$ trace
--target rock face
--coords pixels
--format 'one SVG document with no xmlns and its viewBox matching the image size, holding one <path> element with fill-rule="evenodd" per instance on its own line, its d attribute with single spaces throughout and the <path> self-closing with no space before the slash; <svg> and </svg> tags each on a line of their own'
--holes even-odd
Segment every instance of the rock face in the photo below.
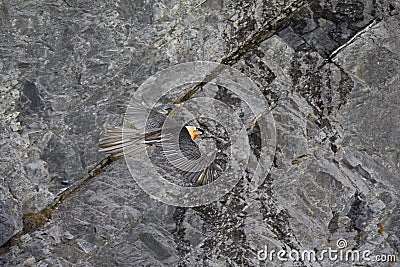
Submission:
<svg viewBox="0 0 400 267">
<path fill-rule="evenodd" d="M 376 256 L 399 257 L 400 232 L 399 183 L 400 171 L 400 6 L 397 0 L 382 1 L 368 0 L 345 1 L 339 0 L 269 0 L 240 3 L 236 1 L 66 1 L 0 1 L 0 110 L 0 266 L 314 266 L 351 266 L 354 262 L 326 257 L 317 261 L 282 261 L 275 255 L 272 261 L 259 250 L 286 250 L 295 256 L 295 252 L 310 251 L 320 253 L 324 248 L 338 249 L 339 241 L 346 241 L 346 250 L 371 251 L 372 262 L 365 258 L 356 263 L 371 266 L 395 266 L 397 263 L 381 263 Z M 132 179 L 124 160 L 112 161 L 97 151 L 96 145 L 105 128 L 122 125 L 123 115 L 117 105 L 127 103 L 140 84 L 157 72 L 175 64 L 197 60 L 208 60 L 227 64 L 243 72 L 259 86 L 272 109 L 277 131 L 277 142 L 273 165 L 263 184 L 254 193 L 246 190 L 246 179 L 242 180 L 223 198 L 208 205 L 192 208 L 174 207 L 158 202 L 145 193 Z M 229 99 L 229 92 L 217 92 L 220 99 Z"/>
</svg>

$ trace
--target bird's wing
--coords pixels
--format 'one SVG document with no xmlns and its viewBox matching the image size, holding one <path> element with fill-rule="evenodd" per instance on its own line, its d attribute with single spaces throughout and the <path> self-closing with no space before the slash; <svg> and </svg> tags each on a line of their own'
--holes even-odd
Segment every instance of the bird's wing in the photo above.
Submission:
<svg viewBox="0 0 400 267">
<path fill-rule="evenodd" d="M 163 153 L 172 165 L 182 170 L 192 170 L 197 171 L 200 169 L 196 167 L 202 159 L 202 155 L 200 150 L 198 146 L 191 138 L 189 133 L 184 126 L 179 133 L 179 139 L 176 138 L 164 139 L 162 143 L 163 149 Z"/>
<path fill-rule="evenodd" d="M 126 108 L 125 112 L 125 116 L 127 120 L 134 124 L 135 128 L 139 130 L 145 130 L 146 132 L 150 130 L 157 129 L 162 127 L 167 116 L 167 112 L 163 109 L 169 107 L 169 105 L 163 105 L 152 108 L 150 108 L 140 103 L 135 101 L 131 101 L 131 102 Z"/>
<path fill-rule="evenodd" d="M 208 156 L 202 154 L 199 147 L 196 142 L 192 140 L 189 133 L 185 127 L 183 127 L 179 135 L 179 151 L 177 150 L 175 145 L 171 144 L 167 141 L 162 141 L 163 149 L 163 153 L 168 159 L 171 164 L 184 172 L 184 176 L 190 181 L 197 185 L 202 185 L 210 183 L 216 179 L 217 175 L 217 169 L 215 164 L 213 163 L 210 164 L 206 157 Z"/>
<path fill-rule="evenodd" d="M 218 170 L 221 170 L 213 163 L 212 163 L 207 167 L 205 167 L 202 171 L 196 172 L 192 172 L 186 171 L 184 175 L 185 177 L 195 185 L 199 186 L 211 183 L 212 182 L 218 177 Z"/>
<path fill-rule="evenodd" d="M 201 172 L 193 182 L 197 185 L 203 185 L 208 184 L 215 180 L 215 179 L 217 176 L 217 169 L 215 168 L 215 164 L 211 164 Z"/>
<path fill-rule="evenodd" d="M 150 110 L 152 111 L 149 111 L 149 115 L 147 119 L 145 124 L 145 128 L 146 132 L 155 129 L 161 129 L 167 116 L 166 115 L 161 113 L 154 110 Z"/>
</svg>

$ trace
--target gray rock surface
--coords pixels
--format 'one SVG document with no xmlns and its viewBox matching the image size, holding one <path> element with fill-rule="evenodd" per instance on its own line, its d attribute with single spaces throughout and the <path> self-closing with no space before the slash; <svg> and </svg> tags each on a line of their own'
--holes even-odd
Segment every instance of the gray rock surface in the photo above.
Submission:
<svg viewBox="0 0 400 267">
<path fill-rule="evenodd" d="M 0 1 L 0 8 L 0 205 L 0 266 L 339 266 L 352 266 L 349 262 L 325 259 L 317 262 L 260 261 L 256 255 L 264 248 L 320 251 L 328 247 L 335 249 L 339 239 L 347 240 L 347 249 L 370 250 L 375 255 L 399 255 L 400 233 L 399 183 L 400 165 L 400 100 L 398 91 L 400 83 L 400 18 L 398 1 L 357 0 L 353 1 L 325 0 L 312 1 L 272 0 L 241 2 L 228 0 L 190 1 Z M 168 206 L 151 198 L 133 180 L 123 159 L 113 161 L 97 151 L 96 144 L 105 128 L 121 125 L 123 116 L 117 105 L 126 103 L 141 83 L 158 71 L 178 63 L 196 60 L 207 60 L 224 63 L 242 71 L 258 85 L 271 106 L 277 129 L 277 145 L 273 165 L 263 184 L 254 192 L 249 192 L 246 177 L 220 200 L 205 206 L 190 208 Z M 398 263 L 360 262 L 366 266 L 394 266 Z M 221 100 L 232 97 L 226 92 L 220 91 Z"/>
</svg>

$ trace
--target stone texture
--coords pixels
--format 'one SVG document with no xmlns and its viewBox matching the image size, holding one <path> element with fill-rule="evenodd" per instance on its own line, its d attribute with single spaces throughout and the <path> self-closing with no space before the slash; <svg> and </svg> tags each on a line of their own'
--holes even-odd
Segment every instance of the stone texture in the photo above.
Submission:
<svg viewBox="0 0 400 267">
<path fill-rule="evenodd" d="M 399 50 L 400 22 L 398 1 L 255 1 L 239 3 L 235 1 L 90 1 L 1 1 L 0 6 L 0 92 L 0 182 L 0 266 L 283 266 L 282 262 L 259 261 L 256 254 L 262 248 L 310 249 L 335 248 L 337 239 L 346 239 L 349 248 L 372 251 L 374 255 L 399 253 L 399 173 L 400 163 L 399 134 Z M 106 127 L 120 125 L 124 116 L 117 106 L 129 101 L 130 95 L 152 74 L 174 64 L 194 60 L 208 60 L 228 63 L 254 80 L 272 107 L 277 129 L 277 146 L 273 166 L 264 183 L 254 192 L 248 192 L 245 178 L 229 193 L 220 200 L 206 206 L 191 208 L 172 207 L 158 202 L 141 190 L 131 177 L 123 159 L 99 166 L 104 155 L 97 152 L 96 143 Z M 333 262 L 326 259 L 321 262 L 302 262 L 298 266 L 350 266 L 344 262 Z M 25 219 L 49 206 L 52 216 L 42 213 L 36 228 Z M 54 200 L 72 188 L 79 189 L 65 196 L 55 208 Z M 234 97 L 222 91 L 219 97 L 224 100 Z M 372 266 L 386 266 L 378 263 L 368 263 Z M 94 168 L 93 175 L 84 176 Z"/>
</svg>

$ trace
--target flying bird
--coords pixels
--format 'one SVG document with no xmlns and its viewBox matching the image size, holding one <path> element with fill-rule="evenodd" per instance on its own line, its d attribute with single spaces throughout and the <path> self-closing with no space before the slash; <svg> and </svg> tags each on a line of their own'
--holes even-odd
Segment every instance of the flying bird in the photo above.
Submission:
<svg viewBox="0 0 400 267">
<path fill-rule="evenodd" d="M 119 157 L 124 155 L 124 153 L 130 154 L 141 149 L 145 149 L 151 146 L 161 147 L 162 156 L 168 159 L 168 162 L 180 170 L 183 174 L 183 176 L 196 185 L 202 185 L 211 183 L 222 169 L 214 162 L 210 161 L 210 154 L 202 152 L 195 140 L 199 136 L 203 135 L 203 131 L 197 127 L 192 125 L 186 125 L 182 127 L 178 125 L 163 125 L 167 118 L 179 111 L 180 107 L 174 104 L 170 104 L 158 106 L 150 110 L 140 104 L 135 104 L 126 108 L 126 118 L 135 124 L 131 127 L 119 127 L 107 130 L 104 135 L 99 141 L 99 151 L 107 154 L 113 157 Z M 148 115 L 145 125 L 137 125 L 136 121 L 143 120 L 147 113 Z"/>
</svg>

